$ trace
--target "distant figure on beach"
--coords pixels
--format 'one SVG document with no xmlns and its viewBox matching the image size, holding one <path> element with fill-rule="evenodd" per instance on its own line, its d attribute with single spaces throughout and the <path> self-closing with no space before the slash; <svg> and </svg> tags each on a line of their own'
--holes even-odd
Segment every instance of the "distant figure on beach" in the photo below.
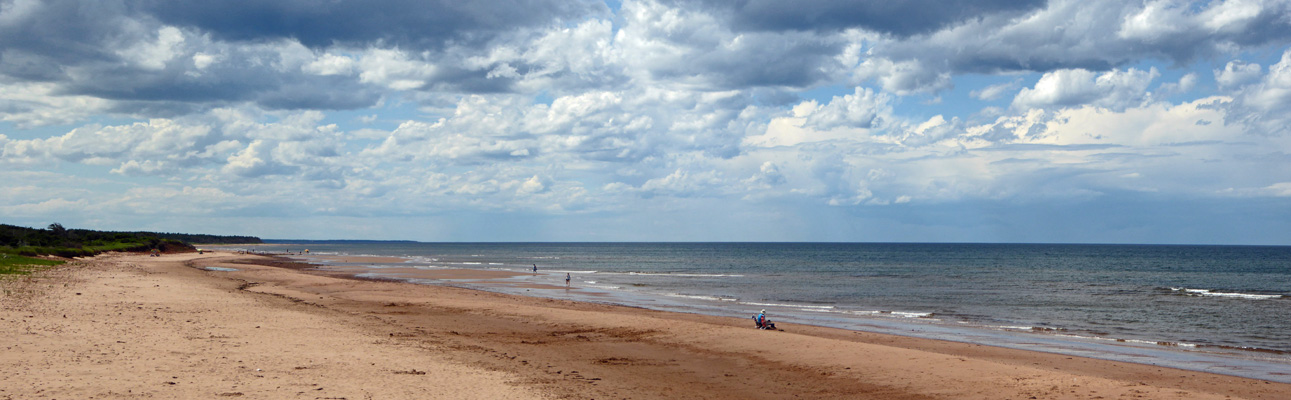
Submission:
<svg viewBox="0 0 1291 400">
<path fill-rule="evenodd" d="M 533 266 L 533 273 L 537 274 L 536 273 L 538 269 L 535 263 Z"/>
<path fill-rule="evenodd" d="M 758 329 L 765 329 L 776 330 L 775 324 L 766 318 L 766 311 L 764 308 L 760 313 L 753 317 L 756 325 Z"/>
<path fill-rule="evenodd" d="M 566 279 L 566 283 L 567 287 L 570 286 L 571 278 L 570 274 L 568 273 L 567 272 Z"/>
</svg>

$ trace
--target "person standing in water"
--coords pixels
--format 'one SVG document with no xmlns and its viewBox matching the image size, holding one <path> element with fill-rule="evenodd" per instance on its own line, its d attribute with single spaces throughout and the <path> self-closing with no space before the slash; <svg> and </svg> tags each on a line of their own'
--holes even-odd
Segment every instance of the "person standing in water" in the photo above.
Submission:
<svg viewBox="0 0 1291 400">
<path fill-rule="evenodd" d="M 568 273 L 567 272 L 566 279 L 566 284 L 568 288 L 570 286 L 571 278 L 570 274 Z"/>
<path fill-rule="evenodd" d="M 538 269 L 535 263 L 533 266 L 533 272 L 535 275 Z"/>
</svg>

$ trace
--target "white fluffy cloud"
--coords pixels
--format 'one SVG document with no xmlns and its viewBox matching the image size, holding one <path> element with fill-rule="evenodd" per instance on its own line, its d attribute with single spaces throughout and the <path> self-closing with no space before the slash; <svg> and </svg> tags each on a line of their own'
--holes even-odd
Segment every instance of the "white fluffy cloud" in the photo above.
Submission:
<svg viewBox="0 0 1291 400">
<path fill-rule="evenodd" d="M 1147 89 L 1152 81 L 1160 75 L 1155 68 L 1145 71 L 1132 68 L 1124 71 L 1116 70 L 1100 73 L 1082 69 L 1066 69 L 1045 73 L 1032 88 L 1023 88 L 1013 100 L 1013 108 L 1022 110 L 1036 108 L 1078 106 L 1088 104 L 1119 110 L 1138 106 L 1151 97 Z"/>
<path fill-rule="evenodd" d="M 1223 70 L 1214 70 L 1215 81 L 1222 87 L 1227 88 L 1235 88 L 1251 82 L 1258 79 L 1262 74 L 1262 69 L 1259 64 L 1247 63 L 1239 60 L 1235 60 L 1227 63 Z"/>
<path fill-rule="evenodd" d="M 872 80 L 877 82 L 885 91 L 902 95 L 940 91 L 951 87 L 950 73 L 940 69 L 930 67 L 918 60 L 895 61 L 884 58 L 869 58 L 858 65 L 853 75 L 862 82 Z"/>
<path fill-rule="evenodd" d="M 890 96 L 865 88 L 857 87 L 854 93 L 839 97 L 834 97 L 829 103 L 814 110 L 807 117 L 806 125 L 818 129 L 827 130 L 838 127 L 873 128 L 881 124 L 883 119 L 892 113 L 891 100 Z"/>
<path fill-rule="evenodd" d="M 1239 121 L 1249 127 L 1253 133 L 1271 135 L 1284 135 L 1291 131 L 1287 126 L 1291 119 L 1287 116 L 1291 108 L 1291 49 L 1282 54 L 1280 61 L 1268 67 L 1268 73 L 1260 77 L 1252 76 L 1244 77 L 1242 81 L 1251 82 L 1236 97 L 1231 109 L 1231 120 Z M 1258 64 L 1255 68 L 1246 68 L 1245 71 L 1259 71 Z"/>
</svg>

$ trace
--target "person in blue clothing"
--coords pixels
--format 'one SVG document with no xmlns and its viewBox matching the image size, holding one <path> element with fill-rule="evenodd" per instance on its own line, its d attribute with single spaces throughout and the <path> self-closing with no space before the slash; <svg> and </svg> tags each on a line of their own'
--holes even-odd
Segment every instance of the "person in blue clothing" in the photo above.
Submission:
<svg viewBox="0 0 1291 400">
<path fill-rule="evenodd" d="M 774 324 L 766 318 L 766 310 L 762 309 L 754 318 L 758 329 L 776 329 Z"/>
<path fill-rule="evenodd" d="M 566 278 L 566 283 L 567 287 L 570 286 L 571 278 L 570 274 L 568 272 Z"/>
</svg>

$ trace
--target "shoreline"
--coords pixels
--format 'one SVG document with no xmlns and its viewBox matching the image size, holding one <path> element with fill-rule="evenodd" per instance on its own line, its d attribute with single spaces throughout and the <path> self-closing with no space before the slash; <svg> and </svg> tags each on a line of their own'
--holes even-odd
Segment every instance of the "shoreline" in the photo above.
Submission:
<svg viewBox="0 0 1291 400">
<path fill-rule="evenodd" d="M 782 332 L 758 331 L 743 319 L 668 312 L 447 287 L 341 277 L 334 273 L 290 269 L 270 258 L 217 252 L 159 257 L 116 255 L 92 259 L 34 278 L 44 292 L 29 296 L 28 306 L 2 310 L 4 333 L 23 340 L 0 356 L 0 365 L 18 373 L 0 379 L 0 397 L 126 397 L 147 389 L 160 396 L 207 397 L 237 392 L 253 398 L 281 398 L 308 386 L 282 386 L 283 382 L 312 382 L 330 389 L 301 394 L 361 398 L 365 394 L 421 393 L 421 397 L 478 398 L 903 398 L 1057 399 L 1133 397 L 1219 399 L 1225 398 L 1274 399 L 1291 397 L 1291 385 L 1229 376 L 1029 351 L 785 323 Z M 112 344 L 127 329 L 140 329 L 133 337 L 164 336 L 179 330 L 192 335 L 145 346 L 135 339 Z M 253 346 L 264 369 L 253 371 L 219 358 L 230 355 L 248 357 Z M 380 354 L 381 366 L 364 364 L 352 345 Z M 107 343 L 77 343 L 74 333 L 88 330 Z M 462 386 L 444 377 L 482 377 Z M 187 368 L 184 373 L 160 372 L 158 365 Z M 155 316 L 164 316 L 174 324 L 148 325 Z M 348 345 L 334 346 L 323 339 L 343 340 Z M 109 356 L 96 356 L 104 347 L 114 349 Z M 44 341 L 58 341 L 56 348 L 41 347 Z M 185 298 L 201 295 L 203 302 L 193 303 Z M 129 361 L 146 354 L 154 360 Z M 83 357 L 59 356 L 80 351 Z"/>
<path fill-rule="evenodd" d="M 1010 327 L 991 329 L 984 327 L 933 322 L 917 318 L 873 318 L 858 320 L 842 320 L 825 313 L 776 314 L 774 320 L 829 328 L 971 344 L 1167 367 L 1285 383 L 1291 383 L 1291 374 L 1283 373 L 1291 366 L 1282 351 L 1235 348 L 1216 345 L 1192 345 L 1181 343 L 1087 336 L 1066 333 L 1060 330 Z M 522 296 L 600 303 L 665 311 L 724 317 L 731 316 L 729 304 L 713 305 L 691 299 L 659 299 L 640 293 L 632 294 L 585 285 L 576 285 L 573 291 L 558 292 L 532 289 L 566 289 L 559 285 L 532 284 L 521 281 L 489 278 L 525 277 L 532 274 L 490 269 L 436 268 L 430 269 L 397 266 L 414 260 L 398 257 L 359 255 L 296 255 L 275 255 L 284 261 L 302 264 L 302 269 L 312 268 L 330 273 L 354 276 L 358 279 L 376 279 L 419 284 L 440 285 Z M 363 264 L 385 265 L 377 268 L 365 268 Z"/>
</svg>

